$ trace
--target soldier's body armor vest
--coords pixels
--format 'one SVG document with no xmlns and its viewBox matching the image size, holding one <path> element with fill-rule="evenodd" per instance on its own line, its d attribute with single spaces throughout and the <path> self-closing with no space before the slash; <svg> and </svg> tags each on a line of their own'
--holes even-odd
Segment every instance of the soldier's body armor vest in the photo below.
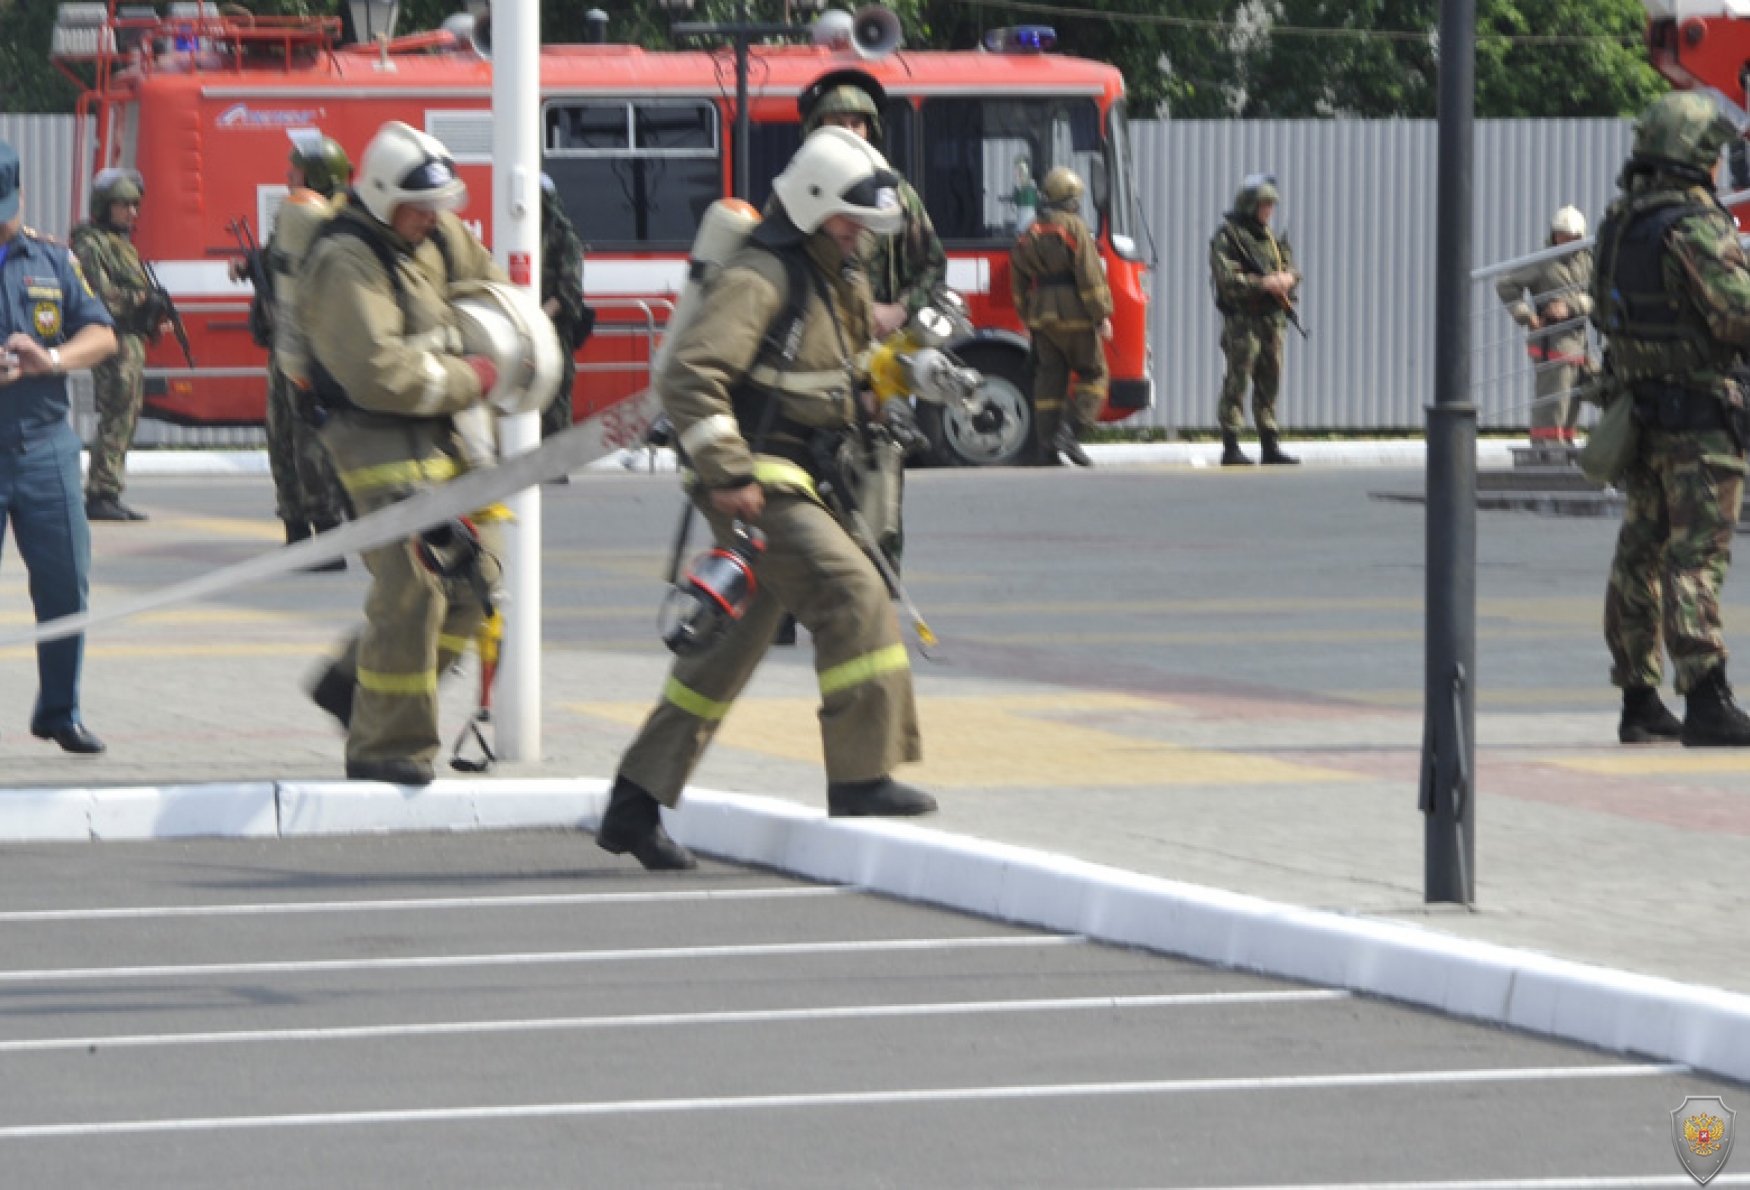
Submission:
<svg viewBox="0 0 1750 1190">
<path fill-rule="evenodd" d="M 1596 321 L 1608 338 L 1610 357 L 1615 374 L 1631 386 L 1653 382 L 1700 390 L 1711 390 L 1714 379 L 1731 368 L 1737 349 L 1716 339 L 1692 301 L 1667 287 L 1664 270 L 1666 236 L 1681 219 L 1714 213 L 1717 209 L 1682 191 L 1661 190 L 1631 198 L 1608 216 L 1598 236 L 1597 308 Z"/>
</svg>

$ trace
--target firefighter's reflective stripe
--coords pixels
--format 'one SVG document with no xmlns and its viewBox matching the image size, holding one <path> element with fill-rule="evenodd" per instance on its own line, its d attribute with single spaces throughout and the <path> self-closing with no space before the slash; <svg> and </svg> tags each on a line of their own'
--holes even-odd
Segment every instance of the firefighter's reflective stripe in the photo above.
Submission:
<svg viewBox="0 0 1750 1190">
<path fill-rule="evenodd" d="M 819 673 L 819 688 L 823 697 L 851 687 L 874 680 L 887 674 L 909 670 L 909 659 L 904 644 L 895 644 L 840 664 Z"/>
<path fill-rule="evenodd" d="M 379 694 L 403 696 L 419 696 L 435 694 L 438 688 L 438 675 L 436 669 L 413 673 L 388 673 L 366 669 L 361 666 L 357 671 L 357 682 L 361 688 Z"/>
<path fill-rule="evenodd" d="M 797 492 L 819 502 L 819 498 L 812 476 L 797 463 L 774 457 L 756 456 L 754 467 L 754 480 L 764 488 Z"/>
<path fill-rule="evenodd" d="M 512 522 L 515 518 L 508 506 L 502 503 L 495 503 L 469 514 L 469 518 L 477 525 L 499 522 Z"/>
<path fill-rule="evenodd" d="M 340 478 L 349 492 L 356 495 L 376 492 L 387 489 L 443 482 L 455 477 L 462 470 L 456 460 L 446 455 L 437 455 L 423 459 L 399 461 L 371 466 L 341 473 Z"/>
<path fill-rule="evenodd" d="M 732 702 L 712 700 L 686 686 L 671 676 L 664 690 L 664 699 L 686 713 L 708 722 L 719 722 L 726 716 L 732 706 Z"/>
<path fill-rule="evenodd" d="M 845 368 L 807 372 L 781 370 L 768 364 L 754 366 L 747 374 L 747 380 L 759 386 L 793 395 L 808 397 L 824 397 L 839 401 L 849 400 L 850 379 Z"/>
<path fill-rule="evenodd" d="M 679 443 L 684 453 L 690 455 L 695 454 L 703 447 L 720 440 L 739 437 L 740 433 L 739 423 L 733 415 L 720 413 L 699 420 L 681 435 Z"/>
<path fill-rule="evenodd" d="M 463 652 L 473 641 L 475 637 L 440 633 L 438 640 L 439 651 L 447 651 L 457 653 Z"/>
</svg>

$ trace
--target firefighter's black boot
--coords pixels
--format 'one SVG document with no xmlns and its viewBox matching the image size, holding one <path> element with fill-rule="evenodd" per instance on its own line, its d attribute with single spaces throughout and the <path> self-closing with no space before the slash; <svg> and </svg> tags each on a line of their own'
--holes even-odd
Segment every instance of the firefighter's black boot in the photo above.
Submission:
<svg viewBox="0 0 1750 1190">
<path fill-rule="evenodd" d="M 828 805 L 829 817 L 880 816 L 914 816 L 934 812 L 938 808 L 936 800 L 926 792 L 899 782 L 888 776 L 866 781 L 828 783 Z"/>
<path fill-rule="evenodd" d="M 1300 461 L 1297 457 L 1292 456 L 1283 451 L 1280 446 L 1278 432 L 1270 430 L 1260 430 L 1261 462 L 1266 465 L 1298 465 Z"/>
<path fill-rule="evenodd" d="M 1692 747 L 1750 747 L 1750 717 L 1736 705 L 1722 665 L 1710 672 L 1690 689 L 1687 696 L 1687 710 L 1681 732 L 1682 744 Z"/>
<path fill-rule="evenodd" d="M 692 854 L 668 835 L 661 822 L 660 805 L 651 795 L 623 777 L 617 777 L 596 836 L 597 845 L 614 854 L 630 853 L 648 870 L 655 871 L 692 869 L 698 865 Z"/>
<path fill-rule="evenodd" d="M 1251 465 L 1253 460 L 1242 452 L 1239 445 L 1237 433 L 1229 431 L 1222 434 L 1223 451 L 1220 461 L 1221 466 L 1236 466 Z"/>
<path fill-rule="evenodd" d="M 1075 465 L 1083 467 L 1090 467 L 1094 464 L 1077 438 L 1075 428 L 1067 421 L 1063 421 L 1059 426 L 1054 436 L 1052 445 L 1054 450 Z"/>
<path fill-rule="evenodd" d="M 349 729 L 355 691 L 354 679 L 342 674 L 333 664 L 324 667 L 317 680 L 309 687 L 309 695 L 316 705 L 336 719 L 342 729 Z"/>
<path fill-rule="evenodd" d="M 1683 735 L 1683 725 L 1662 702 L 1655 687 L 1636 686 L 1624 688 L 1622 716 L 1619 725 L 1619 742 L 1626 744 L 1669 742 L 1678 740 Z"/>
</svg>

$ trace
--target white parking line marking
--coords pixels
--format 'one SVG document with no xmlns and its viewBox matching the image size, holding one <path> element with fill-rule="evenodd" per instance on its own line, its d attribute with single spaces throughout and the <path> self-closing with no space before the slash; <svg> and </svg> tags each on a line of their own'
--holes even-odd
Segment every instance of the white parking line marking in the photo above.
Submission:
<svg viewBox="0 0 1750 1190">
<path fill-rule="evenodd" d="M 390 958 L 144 966 L 132 967 L 0 971 L 0 984 L 40 983 L 161 978 L 544 965 L 554 964 L 900 952 L 1078 945 L 1089 941 L 1080 935 L 1003 935 L 941 938 L 734 945 L 472 955 L 413 956 Z"/>
<path fill-rule="evenodd" d="M 661 1099 L 427 1109 L 70 1123 L 0 1127 L 0 1141 L 10 1140 L 252 1129 L 437 1123 L 566 1117 L 600 1117 L 722 1111 L 795 1109 L 1126 1096 L 1322 1090 L 1426 1085 L 1609 1079 L 1682 1075 L 1690 1069 L 1678 1063 L 1346 1074 L 1249 1078 L 995 1086 L 862 1092 Z"/>
<path fill-rule="evenodd" d="M 259 916 L 343 912 L 417 911 L 464 909 L 491 909 L 713 901 L 728 901 L 839 896 L 862 891 L 848 886 L 790 886 L 769 888 L 535 895 L 359 901 L 329 901 L 44 910 L 0 912 L 0 924 L 193 917 Z"/>
<path fill-rule="evenodd" d="M 1636 1190 L 1643 1187 L 1693 1187 L 1697 1182 L 1686 1175 L 1655 1175 L 1635 1177 L 1570 1177 L 1481 1180 L 1296 1184 L 1275 1184 L 1244 1187 L 1203 1187 L 1190 1190 Z M 1750 1174 L 1718 1175 L 1708 1185 L 1750 1185 Z"/>
<path fill-rule="evenodd" d="M 217 1032 L 122 1035 L 0 1041 L 0 1054 L 50 1051 L 303 1041 L 345 1041 L 382 1038 L 448 1036 L 547 1031 L 853 1020 L 927 1016 L 1049 1012 L 1321 1002 L 1348 999 L 1351 993 L 1338 990 L 1202 993 L 1045 999 L 837 1006 L 833 1007 L 532 1019 Z"/>
</svg>

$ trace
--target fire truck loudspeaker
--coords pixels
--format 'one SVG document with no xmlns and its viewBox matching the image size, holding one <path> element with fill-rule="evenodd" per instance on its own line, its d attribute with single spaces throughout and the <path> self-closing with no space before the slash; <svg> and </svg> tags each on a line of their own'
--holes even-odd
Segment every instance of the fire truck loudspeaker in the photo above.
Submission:
<svg viewBox="0 0 1750 1190">
<path fill-rule="evenodd" d="M 451 287 L 451 303 L 456 312 L 465 353 L 490 356 L 498 370 L 498 381 L 484 399 L 498 412 L 506 414 L 540 412 L 553 402 L 560 380 L 563 356 L 556 330 L 535 297 L 519 287 L 493 282 L 467 282 Z"/>
<path fill-rule="evenodd" d="M 826 11 L 814 22 L 812 39 L 814 44 L 838 51 L 851 50 L 864 59 L 879 59 L 894 53 L 901 45 L 902 29 L 898 18 L 890 9 L 871 3 L 853 14 L 837 9 Z"/>
</svg>

